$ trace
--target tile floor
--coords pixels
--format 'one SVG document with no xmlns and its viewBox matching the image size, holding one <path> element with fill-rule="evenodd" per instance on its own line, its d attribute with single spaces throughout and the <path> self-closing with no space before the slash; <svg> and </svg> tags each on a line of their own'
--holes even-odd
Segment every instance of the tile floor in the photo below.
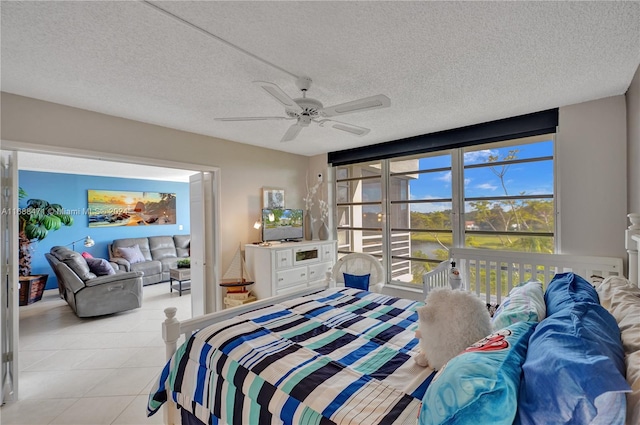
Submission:
<svg viewBox="0 0 640 425">
<path fill-rule="evenodd" d="M 138 425 L 162 423 L 162 412 L 146 418 L 146 405 L 148 394 L 165 362 L 164 345 L 161 335 L 161 322 L 165 319 L 163 309 L 170 306 L 178 307 L 177 319 L 182 320 L 190 317 L 190 293 L 186 292 L 180 297 L 176 291 L 170 294 L 168 282 L 144 287 L 143 308 L 99 318 L 79 319 L 58 295 L 58 290 L 46 290 L 41 301 L 20 308 L 19 357 L 19 401 L 2 406 L 0 413 L 0 424 L 7 425 L 71 424 L 76 425 L 120 424 Z"/>
</svg>

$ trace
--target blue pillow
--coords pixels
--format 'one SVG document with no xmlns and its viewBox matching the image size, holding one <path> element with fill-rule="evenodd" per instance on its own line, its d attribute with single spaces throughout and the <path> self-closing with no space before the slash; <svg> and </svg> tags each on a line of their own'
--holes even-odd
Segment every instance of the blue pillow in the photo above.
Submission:
<svg viewBox="0 0 640 425">
<path fill-rule="evenodd" d="M 369 286 L 370 274 L 362 275 L 354 275 L 343 273 L 344 281 L 345 286 L 356 289 L 367 290 L 368 292 Z"/>
<path fill-rule="evenodd" d="M 112 266 L 106 259 L 96 258 L 85 258 L 91 272 L 98 276 L 111 275 L 116 274 Z"/>
<path fill-rule="evenodd" d="M 600 304 L 598 295 L 594 287 L 582 277 L 571 272 L 566 273 L 556 274 L 547 287 L 545 294 L 546 311 L 547 317 L 567 307 L 572 307 L 575 303 L 584 302 L 596 304 Z"/>
<path fill-rule="evenodd" d="M 617 399 L 620 394 L 606 394 L 627 392 L 630 388 L 624 377 L 625 367 L 623 349 L 618 326 L 614 318 L 602 306 L 588 302 L 581 302 L 559 311 L 540 322 L 530 339 L 526 359 L 523 365 L 523 378 L 520 386 L 518 416 L 515 423 L 528 424 L 563 424 L 574 423 L 581 424 L 594 423 L 595 418 L 616 417 L 615 412 L 605 412 L 611 406 L 597 406 L 596 399 L 601 396 Z"/>
<path fill-rule="evenodd" d="M 420 425 L 445 424 L 468 425 L 484 423 L 511 425 L 516 415 L 518 391 L 521 377 L 521 368 L 525 358 L 529 338 L 536 326 L 537 322 L 519 322 L 497 331 L 470 347 L 447 363 L 434 378 L 423 397 L 419 420 Z"/>
</svg>

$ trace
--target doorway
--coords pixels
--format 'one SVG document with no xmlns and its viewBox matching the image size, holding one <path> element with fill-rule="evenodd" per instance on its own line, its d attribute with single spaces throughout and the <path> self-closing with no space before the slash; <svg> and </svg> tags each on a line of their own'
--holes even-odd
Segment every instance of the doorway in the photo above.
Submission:
<svg viewBox="0 0 640 425">
<path fill-rule="evenodd" d="M 51 159 L 50 163 L 54 163 L 60 159 L 64 160 L 64 167 L 56 172 L 70 173 L 70 164 L 77 160 L 85 165 L 94 163 L 94 171 L 98 164 L 103 168 L 113 167 L 117 164 L 137 168 L 139 172 L 143 168 L 149 173 L 152 169 L 177 171 L 185 172 L 187 176 L 192 175 L 206 176 L 209 185 L 199 190 L 209 190 L 207 198 L 210 202 L 203 204 L 202 208 L 207 208 L 208 214 L 200 214 L 201 222 L 194 222 L 194 216 L 189 217 L 191 233 L 195 231 L 204 236 L 200 238 L 195 246 L 192 242 L 191 249 L 192 253 L 203 259 L 199 264 L 202 269 L 198 275 L 202 278 L 192 280 L 192 290 L 201 296 L 191 298 L 191 315 L 195 316 L 215 310 L 217 303 L 217 290 L 219 278 L 217 274 L 219 259 L 218 230 L 220 179 L 220 170 L 214 167 L 145 158 L 123 158 L 101 154 L 92 154 L 88 152 L 77 152 L 35 149 L 31 149 L 27 146 L 9 146 L 9 150 L 2 151 L 12 153 L 15 160 L 12 165 L 17 176 L 17 170 L 21 169 L 20 156 L 40 155 Z M 19 347 L 17 342 L 12 348 L 10 356 L 5 357 L 3 353 L 3 370 L 5 366 L 5 358 L 13 359 L 13 366 L 6 366 L 14 368 L 13 376 L 18 376 L 17 371 Z M 2 228 L 3 240 L 17 240 L 17 230 L 12 236 L 13 230 Z M 17 295 L 13 297 L 14 302 L 7 306 L 14 309 L 6 309 L 17 317 L 18 304 Z M 10 393 L 14 395 L 9 401 L 16 401 L 18 384 L 16 381 L 13 389 L 4 391 L 3 396 Z M 12 285 L 13 293 L 17 294 L 17 282 L 12 283 L 7 279 L 8 290 Z M 12 323 L 14 336 L 19 333 L 16 320 Z M 86 171 L 76 170 L 76 174 L 91 174 Z M 0 336 L 12 335 L 4 330 Z M 17 199 L 12 206 L 17 209 Z M 3 143 L 3 149 L 7 149 L 7 143 Z M 213 218 L 206 222 L 204 217 Z"/>
</svg>

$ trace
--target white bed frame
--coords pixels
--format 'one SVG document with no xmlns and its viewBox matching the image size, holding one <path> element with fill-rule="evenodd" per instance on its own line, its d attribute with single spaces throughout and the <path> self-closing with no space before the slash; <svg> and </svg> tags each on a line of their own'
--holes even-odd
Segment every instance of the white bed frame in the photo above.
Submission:
<svg viewBox="0 0 640 425">
<path fill-rule="evenodd" d="M 455 249 L 449 252 L 461 271 L 466 290 L 473 286 L 478 296 L 489 284 L 488 280 L 480 282 L 481 270 L 490 271 L 499 266 L 503 273 L 497 273 L 500 279 L 506 279 L 507 288 L 511 289 L 513 285 L 533 277 L 545 283 L 549 282 L 556 272 L 572 271 L 588 279 L 592 276 L 606 277 L 613 275 L 623 275 L 623 263 L 621 258 L 577 256 L 554 254 L 538 254 L 472 249 Z M 320 285 L 287 294 L 256 301 L 251 303 L 179 322 L 175 317 L 177 310 L 174 306 L 164 309 L 166 318 L 162 326 L 162 335 L 166 345 L 166 359 L 170 359 L 177 349 L 179 339 L 185 340 L 197 330 L 217 322 L 233 318 L 243 313 L 286 300 L 310 294 L 331 285 L 328 280 L 325 285 Z M 640 248 L 640 214 L 629 214 L 631 224 L 626 232 L 626 245 L 629 261 L 629 280 L 639 286 L 640 259 L 638 255 Z M 425 294 L 430 288 L 448 286 L 450 260 L 441 263 L 437 268 L 426 274 L 424 280 Z M 168 425 L 180 424 L 180 415 L 176 405 L 172 400 L 168 400 L 164 409 L 164 423 Z M 485 289 L 487 302 L 499 302 L 502 297 L 508 295 L 499 292 L 493 299 Z M 531 276 L 531 270 L 537 270 L 536 276 Z M 474 283 L 470 280 L 472 275 L 476 277 Z"/>
<path fill-rule="evenodd" d="M 556 273 L 573 272 L 589 280 L 594 284 L 609 276 L 618 276 L 623 275 L 623 261 L 619 258 L 527 253 L 481 249 L 473 249 L 451 248 L 450 253 L 451 259 L 440 263 L 435 269 L 423 275 L 424 294 L 433 288 L 449 286 L 449 278 L 450 262 L 454 260 L 460 272 L 464 289 L 473 291 L 479 296 L 484 296 L 487 303 L 500 303 L 512 288 L 521 282 L 533 279 L 547 284 Z M 496 294 L 491 294 L 491 271 L 495 277 Z M 503 287 L 506 283 L 506 290 L 503 294 Z"/>
</svg>

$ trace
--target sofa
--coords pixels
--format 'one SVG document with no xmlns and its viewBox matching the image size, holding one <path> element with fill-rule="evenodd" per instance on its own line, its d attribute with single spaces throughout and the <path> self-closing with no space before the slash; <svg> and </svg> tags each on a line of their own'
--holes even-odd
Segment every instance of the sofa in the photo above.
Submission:
<svg viewBox="0 0 640 425">
<path fill-rule="evenodd" d="M 190 235 L 175 235 L 173 236 L 156 236 L 132 238 L 116 239 L 108 246 L 110 261 L 117 264 L 119 269 L 126 271 L 140 271 L 144 273 L 143 280 L 144 286 L 170 280 L 169 272 L 170 268 L 176 268 L 178 259 L 189 258 L 190 242 Z"/>
<path fill-rule="evenodd" d="M 54 246 L 45 256 L 56 276 L 63 297 L 78 317 L 93 317 L 121 312 L 141 307 L 142 303 L 142 292 L 143 272 L 117 270 L 105 259 L 85 259 L 81 254 L 63 246 Z M 91 260 L 91 266 L 87 262 Z"/>
</svg>

